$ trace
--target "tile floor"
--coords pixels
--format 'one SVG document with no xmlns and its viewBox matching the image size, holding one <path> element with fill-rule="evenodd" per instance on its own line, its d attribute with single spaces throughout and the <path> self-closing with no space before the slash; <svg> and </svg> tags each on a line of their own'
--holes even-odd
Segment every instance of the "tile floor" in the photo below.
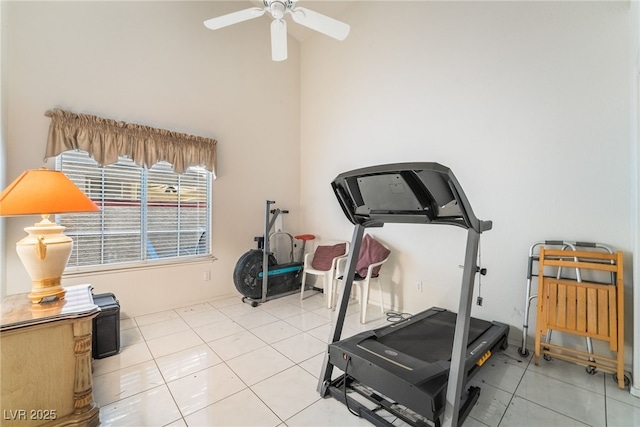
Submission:
<svg viewBox="0 0 640 427">
<path fill-rule="evenodd" d="M 330 329 L 331 311 L 324 308 L 323 295 L 315 294 L 300 302 L 298 294 L 270 301 L 256 308 L 242 303 L 239 296 L 231 296 L 149 315 L 121 319 L 121 352 L 117 355 L 94 361 L 94 398 L 100 406 L 101 426 L 365 426 L 369 423 L 350 414 L 345 406 L 332 399 L 321 399 L 315 390 Z M 617 388 L 611 375 L 587 375 L 584 368 L 560 361 L 543 362 L 538 366 L 518 355 L 516 343 L 503 353 L 494 355 L 471 381 L 482 386 L 480 399 L 463 425 L 467 427 L 542 426 L 640 426 L 640 400 Z M 377 307 L 369 307 L 367 325 L 359 325 L 357 304 L 351 304 L 346 321 L 343 336 L 382 325 L 388 322 Z M 391 419 L 398 427 L 405 423 Z"/>
</svg>

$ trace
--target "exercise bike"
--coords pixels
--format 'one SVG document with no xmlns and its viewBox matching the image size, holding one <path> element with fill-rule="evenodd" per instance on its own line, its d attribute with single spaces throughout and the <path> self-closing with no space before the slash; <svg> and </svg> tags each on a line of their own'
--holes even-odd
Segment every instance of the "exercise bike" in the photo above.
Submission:
<svg viewBox="0 0 640 427">
<path fill-rule="evenodd" d="M 242 301 L 250 304 L 254 307 L 269 300 L 299 292 L 302 277 L 303 263 L 294 261 L 294 237 L 288 233 L 280 232 L 270 234 L 278 215 L 287 214 L 289 210 L 269 209 L 275 201 L 267 200 L 265 204 L 265 217 L 264 234 L 253 239 L 258 242 L 258 248 L 250 250 L 241 256 L 234 269 L 233 278 L 236 288 L 243 296 Z M 291 250 L 289 256 L 289 262 L 279 264 L 274 253 L 270 251 L 270 238 L 276 234 L 283 234 L 289 238 Z M 305 243 L 316 237 L 309 234 L 294 236 L 303 242 L 301 251 L 304 258 Z"/>
</svg>

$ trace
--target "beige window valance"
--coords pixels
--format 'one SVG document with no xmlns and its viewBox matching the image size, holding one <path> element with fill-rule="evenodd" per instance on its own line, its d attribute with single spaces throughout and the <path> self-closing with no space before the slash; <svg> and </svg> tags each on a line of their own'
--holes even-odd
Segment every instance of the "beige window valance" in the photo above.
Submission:
<svg viewBox="0 0 640 427">
<path fill-rule="evenodd" d="M 84 150 L 101 165 L 116 163 L 119 156 L 126 156 L 142 167 L 150 167 L 161 161 L 171 163 L 175 172 L 184 173 L 189 166 L 201 166 L 212 172 L 214 179 L 216 175 L 216 140 L 140 125 L 84 114 L 79 114 L 54 108 L 44 114 L 52 119 L 49 132 L 45 158 L 55 157 L 66 150 Z"/>
</svg>

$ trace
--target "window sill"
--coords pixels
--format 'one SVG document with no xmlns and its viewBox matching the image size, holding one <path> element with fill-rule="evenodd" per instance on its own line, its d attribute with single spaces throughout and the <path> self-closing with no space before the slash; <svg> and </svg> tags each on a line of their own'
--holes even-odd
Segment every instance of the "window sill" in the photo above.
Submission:
<svg viewBox="0 0 640 427">
<path fill-rule="evenodd" d="M 69 278 L 81 276 L 89 276 L 119 273 L 130 271 L 137 271 L 149 269 L 168 268 L 187 265 L 212 263 L 218 259 L 212 255 L 207 256 L 195 257 L 187 259 L 173 259 L 149 261 L 142 263 L 123 263 L 111 265 L 83 267 L 75 268 L 72 270 L 66 270 L 62 276 Z"/>
</svg>

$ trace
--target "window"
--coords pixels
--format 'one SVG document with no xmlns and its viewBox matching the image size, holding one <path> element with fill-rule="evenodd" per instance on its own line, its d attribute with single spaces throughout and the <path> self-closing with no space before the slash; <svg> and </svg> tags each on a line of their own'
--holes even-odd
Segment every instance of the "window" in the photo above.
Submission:
<svg viewBox="0 0 640 427">
<path fill-rule="evenodd" d="M 75 241 L 67 270 L 126 263 L 143 263 L 177 261 L 211 255 L 210 244 L 210 199 L 211 173 L 202 168 L 191 167 L 183 174 L 174 173 L 169 163 L 161 162 L 148 169 L 142 168 L 126 157 L 120 157 L 117 163 L 101 167 L 84 151 L 67 151 L 57 156 L 57 168 L 63 172 L 101 208 L 101 212 L 57 215 L 57 222 L 66 228 L 65 233 Z"/>
</svg>

